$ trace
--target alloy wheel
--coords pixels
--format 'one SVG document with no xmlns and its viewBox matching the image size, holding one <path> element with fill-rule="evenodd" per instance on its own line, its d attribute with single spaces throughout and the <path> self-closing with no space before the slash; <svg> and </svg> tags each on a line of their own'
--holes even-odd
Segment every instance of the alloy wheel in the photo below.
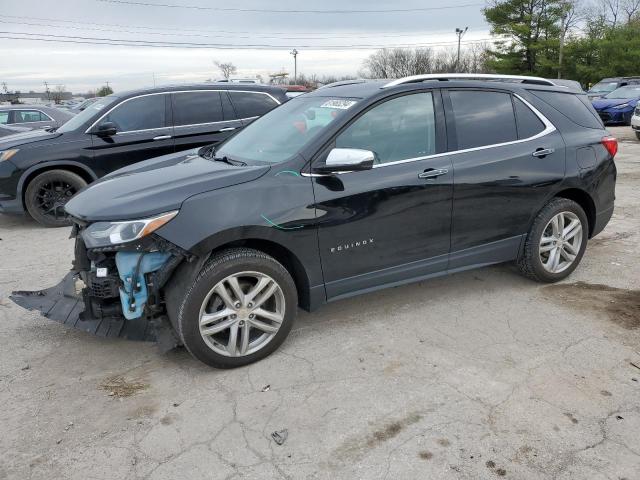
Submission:
<svg viewBox="0 0 640 480">
<path fill-rule="evenodd" d="M 540 260 L 545 270 L 551 273 L 559 273 L 570 267 L 574 262 L 580 251 L 583 238 L 583 228 L 582 223 L 577 215 L 573 212 L 565 211 L 557 214 L 549 221 L 544 230 L 539 245 L 539 252 Z"/>
<path fill-rule="evenodd" d="M 67 217 L 64 207 L 68 201 L 76 192 L 76 187 L 62 180 L 53 180 L 40 186 L 36 196 L 37 207 L 43 215 L 52 217 L 56 220 L 63 219 Z"/>
<path fill-rule="evenodd" d="M 239 357 L 249 355 L 263 349 L 276 335 L 284 319 L 285 311 L 285 299 L 283 291 L 276 281 L 268 275 L 258 272 L 247 271 L 229 275 L 219 282 L 209 291 L 202 304 L 199 315 L 199 327 L 201 336 L 209 348 L 219 354 L 232 357 Z"/>
</svg>

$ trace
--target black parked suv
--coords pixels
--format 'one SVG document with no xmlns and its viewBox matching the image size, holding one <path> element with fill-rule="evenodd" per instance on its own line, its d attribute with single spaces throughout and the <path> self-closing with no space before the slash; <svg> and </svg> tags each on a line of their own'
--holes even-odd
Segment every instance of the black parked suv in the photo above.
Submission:
<svg viewBox="0 0 640 480">
<path fill-rule="evenodd" d="M 70 224 L 64 213 L 64 205 L 72 195 L 91 182 L 110 172 L 146 159 L 220 142 L 251 121 L 287 100 L 284 89 L 257 85 L 183 85 L 131 91 L 98 99 L 76 116 L 57 129 L 28 132 L 0 140 L 0 213 L 28 213 L 37 221 L 46 226 L 60 226 Z"/>
<path fill-rule="evenodd" d="M 233 367 L 259 360 L 277 349 L 290 331 L 298 306 L 310 311 L 324 303 L 387 287 L 496 263 L 514 261 L 525 276 L 541 282 L 556 282 L 577 268 L 589 240 L 606 226 L 614 207 L 616 139 L 609 136 L 586 98 L 541 78 L 483 76 L 478 80 L 458 75 L 425 75 L 388 82 L 351 82 L 328 86 L 288 101 L 219 146 L 165 167 L 128 169 L 96 183 L 67 203 L 67 210 L 75 222 L 76 248 L 74 267 L 60 285 L 38 294 L 15 293 L 12 300 L 25 307 L 45 311 L 48 317 L 101 335 L 139 338 L 166 337 L 167 330 L 197 358 L 215 367 Z"/>
</svg>

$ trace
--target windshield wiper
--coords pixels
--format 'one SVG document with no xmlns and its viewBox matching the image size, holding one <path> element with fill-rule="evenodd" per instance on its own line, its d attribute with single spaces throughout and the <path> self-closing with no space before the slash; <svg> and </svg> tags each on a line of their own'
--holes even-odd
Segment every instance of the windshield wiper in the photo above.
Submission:
<svg viewBox="0 0 640 480">
<path fill-rule="evenodd" d="M 237 160 L 230 159 L 230 158 L 226 156 L 221 156 L 223 157 L 213 157 L 212 160 L 215 161 L 226 163 L 233 166 L 245 166 L 248 165 L 244 162 Z"/>
</svg>

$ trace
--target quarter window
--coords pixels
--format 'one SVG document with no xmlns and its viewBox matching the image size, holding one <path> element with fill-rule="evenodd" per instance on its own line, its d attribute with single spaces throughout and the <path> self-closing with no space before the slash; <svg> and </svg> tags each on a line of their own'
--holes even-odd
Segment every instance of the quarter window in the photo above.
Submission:
<svg viewBox="0 0 640 480">
<path fill-rule="evenodd" d="M 230 97 L 238 117 L 239 118 L 250 118 L 263 115 L 278 105 L 270 96 L 262 93 L 229 91 Z"/>
<path fill-rule="evenodd" d="M 173 94 L 173 117 L 175 126 L 203 124 L 208 123 L 223 121 L 221 100 L 220 99 L 220 93 L 216 91 L 209 91 L 207 92 L 182 92 Z"/>
<path fill-rule="evenodd" d="M 113 122 L 119 132 L 154 129 L 166 127 L 165 100 L 165 94 L 150 95 L 134 98 L 125 102 L 118 106 L 103 119 L 101 123 L 108 122 Z"/>
<path fill-rule="evenodd" d="M 407 95 L 387 101 L 375 107 L 364 114 L 336 138 L 336 148 L 352 148 L 369 150 L 376 153 L 378 163 L 384 163 L 427 156 L 436 153 L 435 138 L 435 116 L 432 93 L 424 93 Z"/>
<path fill-rule="evenodd" d="M 510 94 L 497 92 L 471 90 L 465 91 L 457 90 L 450 93 L 455 121 L 458 149 L 465 149 L 497 144 L 517 140 L 516 122 Z"/>
<path fill-rule="evenodd" d="M 532 137 L 542 132 L 545 128 L 544 124 L 535 113 L 520 100 L 516 97 L 513 98 L 516 114 L 518 129 L 518 136 L 520 139 L 524 139 Z"/>
<path fill-rule="evenodd" d="M 3 112 L 0 112 L 0 124 L 7 124 L 8 122 L 9 112 L 5 112 L 7 111 Z"/>
</svg>

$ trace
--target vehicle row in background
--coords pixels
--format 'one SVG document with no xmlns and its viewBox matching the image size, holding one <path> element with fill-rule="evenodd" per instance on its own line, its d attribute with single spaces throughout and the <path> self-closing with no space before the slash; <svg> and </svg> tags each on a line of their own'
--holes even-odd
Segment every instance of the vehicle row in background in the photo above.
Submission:
<svg viewBox="0 0 640 480">
<path fill-rule="evenodd" d="M 38 105 L 21 105 L 0 106 L 0 138 L 17 133 L 38 129 L 51 128 L 57 128 L 73 117 L 72 114 L 56 108 Z"/>
<path fill-rule="evenodd" d="M 283 88 L 258 85 L 219 84 L 210 83 L 199 85 L 183 85 L 132 91 L 100 98 L 57 129 L 41 130 L 15 134 L 0 141 L 0 213 L 28 213 L 37 221 L 46 226 L 59 226 L 67 224 L 64 206 L 73 195 L 89 183 L 117 169 L 152 158 L 207 145 L 215 145 L 252 121 L 287 100 Z"/>
</svg>

